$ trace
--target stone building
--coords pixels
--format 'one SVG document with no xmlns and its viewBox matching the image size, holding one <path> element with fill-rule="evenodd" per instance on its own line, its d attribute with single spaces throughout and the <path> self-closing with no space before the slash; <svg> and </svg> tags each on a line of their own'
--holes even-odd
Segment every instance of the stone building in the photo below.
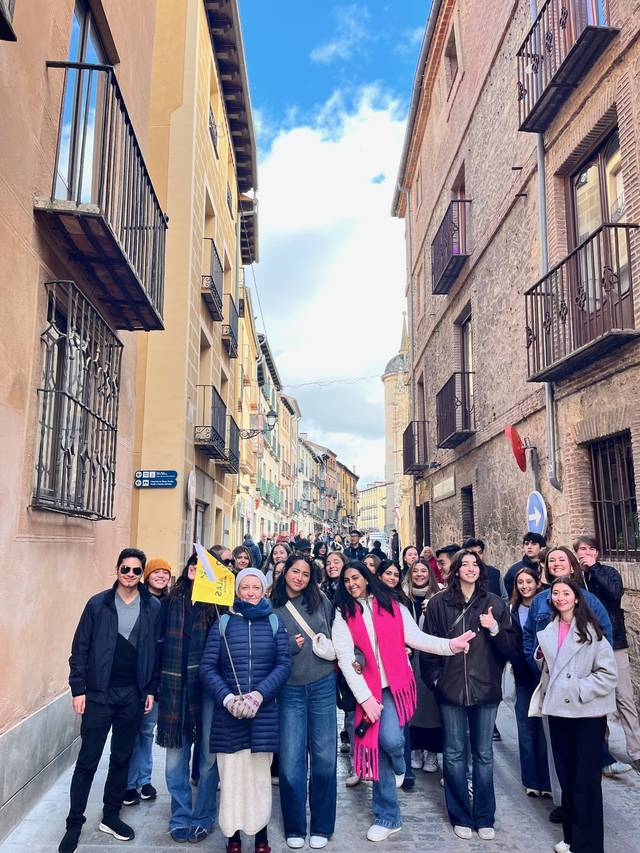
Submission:
<svg viewBox="0 0 640 853">
<path fill-rule="evenodd" d="M 131 492 L 135 473 L 136 333 L 143 349 L 147 338 L 162 339 L 166 208 L 158 173 L 151 167 L 149 113 L 156 4 L 153 0 L 96 2 L 61 0 L 55 3 L 2 1 L 0 7 L 0 220 L 2 311 L 0 315 L 0 401 L 2 490 L 0 536 L 5 567 L 0 577 L 2 672 L 0 699 L 0 840 L 77 754 L 79 718 L 73 713 L 68 688 L 68 660 L 73 633 L 88 597 L 114 583 L 117 553 L 131 543 Z"/>
<path fill-rule="evenodd" d="M 357 517 L 358 494 L 357 489 L 358 475 L 337 459 L 336 464 L 337 481 L 336 524 L 336 531 L 344 535 L 355 525 Z"/>
<path fill-rule="evenodd" d="M 475 4 L 434 0 L 419 60 L 393 212 L 405 220 L 410 263 L 407 291 L 410 318 L 412 393 L 410 425 L 417 436 L 418 458 L 407 459 L 416 478 L 416 516 L 435 544 L 475 533 L 486 539 L 492 562 L 505 568 L 519 556 L 519 541 L 530 523 L 526 510 L 528 492 L 538 488 L 546 502 L 549 541 L 570 544 L 577 533 L 596 533 L 602 544 L 603 559 L 619 568 L 625 581 L 628 634 L 637 667 L 640 630 L 640 535 L 636 500 L 640 476 L 640 418 L 631 400 L 640 383 L 640 297 L 636 292 L 640 278 L 639 112 L 640 10 L 633 0 L 541 2 L 533 21 L 530 1 L 486 0 L 479 16 Z M 515 425 L 527 445 L 527 472 L 519 471 L 503 431 Z"/>
<path fill-rule="evenodd" d="M 237 0 L 220 0 L 216 2 L 159 0 L 153 52 L 150 162 L 160 177 L 160 196 L 165 199 L 172 226 L 168 240 L 165 298 L 166 333 L 141 344 L 137 378 L 138 402 L 135 454 L 137 470 L 171 470 L 177 472 L 177 487 L 137 489 L 133 504 L 133 522 L 137 544 L 181 567 L 196 541 L 232 545 L 238 522 L 237 494 L 240 469 L 240 442 L 237 401 L 251 390 L 243 382 L 256 374 L 241 370 L 243 360 L 239 347 L 239 314 L 244 312 L 242 266 L 256 260 L 257 229 L 254 200 L 248 194 L 257 187 L 255 140 Z"/>
<path fill-rule="evenodd" d="M 387 491 L 385 481 L 370 484 L 363 488 L 358 490 L 358 502 L 357 527 L 363 534 L 371 531 L 380 532 L 385 530 L 385 522 Z"/>
<path fill-rule="evenodd" d="M 410 422 L 410 378 L 408 357 L 409 349 L 409 338 L 405 319 L 399 351 L 387 364 L 382 379 L 384 390 L 385 434 L 385 462 L 386 500 L 384 529 L 388 533 L 397 528 L 401 547 L 413 542 L 421 548 L 423 542 L 423 525 L 419 525 L 416 531 L 417 539 L 413 538 L 413 521 L 414 511 L 413 488 L 414 484 L 413 477 L 405 472 L 404 466 L 405 446 L 408 441 L 407 453 L 414 452 L 418 457 L 420 449 L 416 444 L 418 437 Z"/>
</svg>

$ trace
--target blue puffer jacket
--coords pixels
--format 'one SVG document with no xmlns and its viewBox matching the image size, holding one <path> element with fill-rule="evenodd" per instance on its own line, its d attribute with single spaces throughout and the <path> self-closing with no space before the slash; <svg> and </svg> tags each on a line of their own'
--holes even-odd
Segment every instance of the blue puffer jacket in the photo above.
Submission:
<svg viewBox="0 0 640 853">
<path fill-rule="evenodd" d="M 530 607 L 528 617 L 523 629 L 523 648 L 525 657 L 537 682 L 540 676 L 540 670 L 534 659 L 534 654 L 538 644 L 537 634 L 546 628 L 552 620 L 550 601 L 550 590 L 546 589 L 536 595 Z M 608 613 L 598 598 L 587 590 L 583 589 L 582 593 L 589 608 L 599 623 L 608 641 L 612 643 L 612 626 Z"/>
<path fill-rule="evenodd" d="M 199 670 L 204 687 L 215 699 L 209 750 L 216 753 L 231 753 L 250 748 L 252 752 L 277 752 L 279 748 L 279 728 L 276 698 L 289 677 L 291 666 L 288 634 L 281 621 L 275 637 L 269 618 L 270 606 L 257 617 L 247 618 L 231 609 L 225 632 L 226 644 L 216 624 L 209 633 Z M 238 690 L 228 651 L 230 651 L 241 690 L 245 693 L 257 690 L 264 696 L 263 702 L 254 719 L 236 719 L 223 707 L 223 701 L 229 693 L 237 694 Z"/>
</svg>

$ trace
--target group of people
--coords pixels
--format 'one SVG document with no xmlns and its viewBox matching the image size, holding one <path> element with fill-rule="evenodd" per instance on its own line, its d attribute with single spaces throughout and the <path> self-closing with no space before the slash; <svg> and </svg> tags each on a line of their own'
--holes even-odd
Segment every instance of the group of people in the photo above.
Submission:
<svg viewBox="0 0 640 853">
<path fill-rule="evenodd" d="M 174 584 L 170 563 L 130 547 L 119 553 L 114 586 L 88 600 L 73 639 L 69 680 L 75 711 L 82 715 L 80 751 L 71 782 L 69 814 L 59 853 L 74 853 L 78 845 L 91 784 L 110 730 L 111 750 L 100 829 L 121 841 L 134 838 L 134 830 L 120 818 L 121 808 L 157 797 L 151 781 L 153 737 L 166 750 L 165 779 L 171 798 L 169 830 L 175 843 L 202 842 L 217 823 L 227 840 L 227 853 L 241 853 L 242 833 L 255 837 L 255 853 L 268 853 L 273 781 L 279 784 L 283 829 L 288 847 L 323 849 L 335 831 L 337 790 L 338 708 L 345 713 L 339 750 L 349 754 L 348 788 L 371 780 L 373 821 L 367 833 L 368 841 L 381 842 L 402 827 L 397 788 L 413 789 L 416 770 L 442 773 L 446 811 L 457 838 L 493 840 L 496 808 L 493 775 L 493 741 L 501 738 L 495 726 L 499 702 L 509 697 L 515 708 L 523 789 L 527 796 L 554 798 L 553 821 L 562 823 L 564 837 L 554 846 L 557 853 L 602 853 L 604 841 L 601 776 L 640 768 L 640 728 L 630 680 L 620 574 L 599 561 L 599 547 L 593 538 L 579 535 L 571 548 L 547 545 L 538 533 L 524 535 L 522 559 L 503 574 L 485 561 L 485 543 L 478 538 L 420 551 L 411 544 L 389 560 L 378 544 L 370 553 L 354 529 L 348 543 L 298 538 L 261 551 L 250 537 L 233 550 L 214 544 L 209 553 L 235 573 L 235 601 L 229 609 L 191 601 L 198 556 L 192 555 Z M 631 765 L 618 763 L 607 747 L 607 714 L 617 710 L 625 733 Z"/>
</svg>

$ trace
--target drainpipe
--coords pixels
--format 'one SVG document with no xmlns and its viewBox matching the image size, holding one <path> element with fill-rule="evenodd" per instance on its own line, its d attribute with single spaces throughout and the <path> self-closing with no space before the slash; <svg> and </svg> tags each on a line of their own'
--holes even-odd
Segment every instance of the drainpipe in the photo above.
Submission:
<svg viewBox="0 0 640 853">
<path fill-rule="evenodd" d="M 409 334 L 409 363 L 411 411 L 411 420 L 416 421 L 415 385 L 413 375 L 414 363 L 414 342 L 413 309 L 412 270 L 413 246 L 413 239 L 411 213 L 410 191 L 406 188 L 398 186 L 399 191 L 404 191 L 406 207 L 407 237 L 407 274 L 408 296 Z M 410 520 L 410 528 L 415 542 L 417 532 L 415 528 L 415 510 L 417 506 L 417 487 L 415 475 L 412 475 L 412 482 L 413 504 L 414 511 Z"/>
<path fill-rule="evenodd" d="M 541 275 L 545 276 L 549 269 L 549 258 L 547 228 L 547 204 L 546 191 L 544 133 L 537 133 L 536 138 L 536 146 L 538 181 L 538 206 L 540 253 L 540 265 Z M 556 419 L 553 382 L 544 382 L 546 435 L 549 456 L 548 463 L 548 476 L 550 485 L 558 491 L 562 491 L 562 485 L 558 478 L 557 460 Z M 537 0 L 530 0 L 530 9 L 533 24 L 538 16 Z"/>
</svg>

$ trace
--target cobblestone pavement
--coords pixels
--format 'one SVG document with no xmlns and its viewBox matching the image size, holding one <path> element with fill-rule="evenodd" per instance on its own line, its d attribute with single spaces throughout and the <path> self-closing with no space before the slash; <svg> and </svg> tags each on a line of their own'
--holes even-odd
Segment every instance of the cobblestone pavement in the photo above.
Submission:
<svg viewBox="0 0 640 853">
<path fill-rule="evenodd" d="M 403 829 L 378 847 L 405 853 L 464 851 L 471 853 L 498 851 L 533 853 L 553 850 L 553 845 L 562 838 L 560 829 L 548 822 L 549 802 L 527 799 L 520 784 L 514 718 L 509 710 L 502 706 L 497 720 L 504 739 L 495 745 L 495 776 L 497 803 L 496 841 L 483 843 L 476 835 L 472 841 L 461 841 L 454 836 L 446 818 L 443 793 L 438 774 L 427 774 L 417 770 L 417 784 L 412 792 L 400 792 Z M 150 852 L 171 849 L 177 853 L 193 853 L 194 845 L 176 845 L 167 833 L 169 798 L 163 782 L 163 750 L 156 747 L 154 778 L 159 794 L 157 801 L 123 809 L 122 817 L 134 827 L 137 838 L 125 845 L 99 832 L 97 828 L 101 813 L 101 799 L 107 760 L 103 758 L 92 789 L 79 851 L 114 853 L 115 848 L 142 849 Z M 0 848 L 1 853 L 35 853 L 55 851 L 64 830 L 71 770 L 68 770 L 54 785 Z M 616 779 L 603 779 L 607 853 L 640 853 L 640 778 L 632 771 Z M 346 760 L 339 756 L 338 819 L 336 832 L 327 849 L 328 853 L 345 853 L 374 848 L 364 837 L 371 820 L 369 785 L 362 783 L 354 789 L 345 789 Z M 274 788 L 274 805 L 269 834 L 273 853 L 288 851 L 281 832 L 278 789 Z M 198 847 L 202 850 L 224 851 L 224 839 L 218 830 Z M 624 758 L 624 745 L 619 727 L 612 727 L 611 747 L 619 757 Z M 244 844 L 249 852 L 253 845 Z"/>
</svg>

